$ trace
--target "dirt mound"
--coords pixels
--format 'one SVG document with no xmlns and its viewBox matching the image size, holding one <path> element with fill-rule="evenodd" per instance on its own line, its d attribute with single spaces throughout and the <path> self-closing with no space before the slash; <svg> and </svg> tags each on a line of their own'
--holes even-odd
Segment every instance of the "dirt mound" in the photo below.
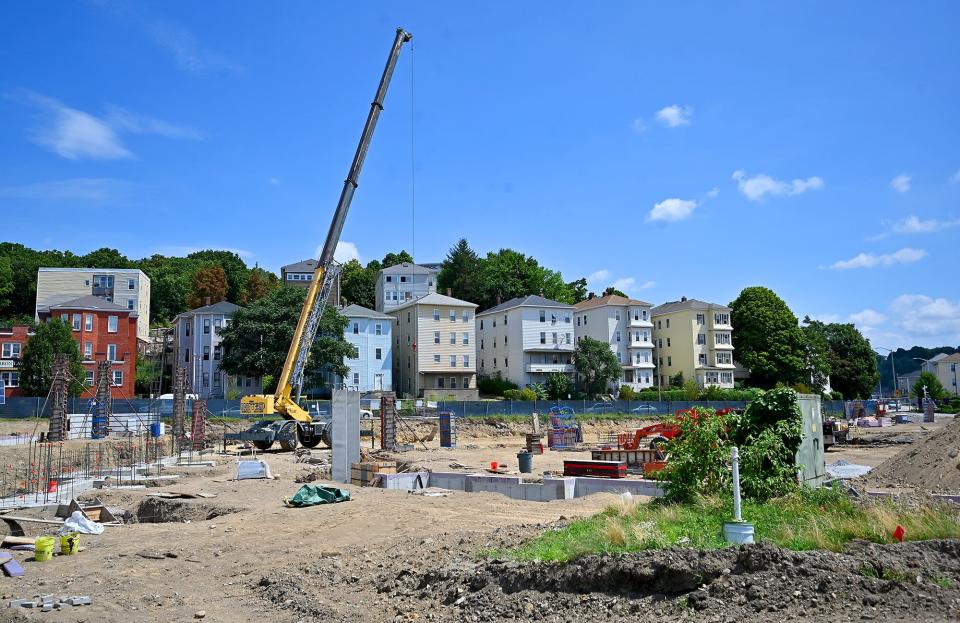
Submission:
<svg viewBox="0 0 960 623">
<path fill-rule="evenodd" d="M 874 486 L 891 487 L 910 487 L 937 493 L 960 493 L 960 418 L 955 418 L 942 429 L 921 439 L 872 470 L 865 478 L 865 482 Z"/>
<path fill-rule="evenodd" d="M 242 509 L 226 507 L 207 503 L 176 499 L 167 499 L 156 497 L 146 497 L 137 506 L 132 515 L 133 523 L 181 523 L 189 521 L 203 521 L 237 512 Z"/>
<path fill-rule="evenodd" d="M 932 541 L 890 545 L 854 543 L 845 552 L 791 552 L 767 543 L 709 551 L 675 548 L 624 555 L 587 556 L 565 564 L 505 561 L 476 562 L 450 551 L 444 565 L 431 565 L 433 556 L 425 552 L 419 571 L 411 560 L 352 566 L 338 557 L 265 576 L 255 586 L 262 598 L 279 608 L 332 621 L 403 621 L 421 619 L 447 621 L 537 620 L 563 622 L 588 620 L 667 621 L 687 620 L 750 621 L 819 618 L 833 620 L 955 620 L 960 614 L 960 541 Z M 324 596 L 335 594 L 352 608 L 336 608 Z"/>
</svg>

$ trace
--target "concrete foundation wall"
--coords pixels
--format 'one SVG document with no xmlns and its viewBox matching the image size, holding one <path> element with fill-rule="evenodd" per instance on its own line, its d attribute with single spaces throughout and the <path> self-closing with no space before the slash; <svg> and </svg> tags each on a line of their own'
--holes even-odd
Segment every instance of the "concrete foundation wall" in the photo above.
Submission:
<svg viewBox="0 0 960 623">
<path fill-rule="evenodd" d="M 543 483 L 525 483 L 519 476 L 503 476 L 449 472 L 419 472 L 413 473 L 381 475 L 381 487 L 388 489 L 409 490 L 432 487 L 468 492 L 485 492 L 498 493 L 518 500 L 549 501 L 582 497 L 596 493 L 620 493 L 629 492 L 633 495 L 659 497 L 664 494 L 658 482 L 650 480 L 627 480 L 581 477 L 543 478 Z"/>
</svg>

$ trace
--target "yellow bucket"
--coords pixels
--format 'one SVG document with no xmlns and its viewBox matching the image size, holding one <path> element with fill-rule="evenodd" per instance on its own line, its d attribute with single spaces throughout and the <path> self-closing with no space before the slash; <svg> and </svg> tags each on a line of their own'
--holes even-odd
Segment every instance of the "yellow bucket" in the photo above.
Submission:
<svg viewBox="0 0 960 623">
<path fill-rule="evenodd" d="M 46 536 L 36 538 L 35 543 L 35 553 L 34 560 L 39 562 L 51 560 L 53 555 L 56 541 L 54 537 Z"/>
<path fill-rule="evenodd" d="M 60 536 L 60 551 L 61 555 L 71 555 L 77 553 L 79 550 L 79 546 L 80 542 L 79 533 L 75 532 L 71 532 L 67 534 Z"/>
</svg>

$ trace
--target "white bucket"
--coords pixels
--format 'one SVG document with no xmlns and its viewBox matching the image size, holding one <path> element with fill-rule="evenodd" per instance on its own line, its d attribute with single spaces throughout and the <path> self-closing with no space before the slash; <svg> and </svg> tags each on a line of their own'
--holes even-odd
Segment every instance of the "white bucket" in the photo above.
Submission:
<svg viewBox="0 0 960 623">
<path fill-rule="evenodd" d="M 750 544 L 754 543 L 754 527 L 751 523 L 745 522 L 725 522 L 723 525 L 723 533 L 725 538 L 728 543 L 736 545 L 746 544 Z"/>
</svg>

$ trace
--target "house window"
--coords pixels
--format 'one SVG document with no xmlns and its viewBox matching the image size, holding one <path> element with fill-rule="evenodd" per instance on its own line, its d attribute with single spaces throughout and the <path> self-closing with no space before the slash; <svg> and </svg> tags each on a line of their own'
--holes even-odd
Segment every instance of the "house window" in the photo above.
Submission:
<svg viewBox="0 0 960 623">
<path fill-rule="evenodd" d="M 484 322 L 481 318 L 480 325 L 480 326 L 481 331 L 484 327 Z"/>
<path fill-rule="evenodd" d="M 400 281 L 401 283 L 405 283 L 407 280 L 406 276 L 400 276 Z"/>
<path fill-rule="evenodd" d="M 456 344 L 456 332 L 450 332 L 450 344 Z"/>
<path fill-rule="evenodd" d="M 93 330 L 93 314 L 84 314 L 84 330 L 89 332 Z"/>
<path fill-rule="evenodd" d="M 667 339 L 667 346 L 668 348 L 671 347 L 671 339 L 669 336 Z"/>
<path fill-rule="evenodd" d="M 698 334 L 697 337 L 697 344 L 700 345 L 705 345 L 706 343 L 706 335 L 704 334 Z"/>
<path fill-rule="evenodd" d="M 733 372 L 720 372 L 720 379 L 721 383 L 729 384 L 733 384 Z"/>
<path fill-rule="evenodd" d="M 544 332 L 540 332 L 540 343 L 542 344 L 546 344 L 546 333 Z"/>
<path fill-rule="evenodd" d="M 465 389 L 469 389 L 470 385 L 470 377 L 468 376 L 464 376 L 463 379 L 463 383 L 462 387 Z"/>
<path fill-rule="evenodd" d="M 21 348 L 21 343 L 4 343 L 2 346 L 2 357 L 6 359 L 16 358 L 20 358 Z"/>
<path fill-rule="evenodd" d="M 433 317 L 435 321 L 439 321 L 440 319 L 440 312 L 438 308 L 434 308 L 433 313 Z"/>
<path fill-rule="evenodd" d="M 470 342 L 469 333 L 465 331 L 462 335 L 462 343 L 467 346 Z"/>
<path fill-rule="evenodd" d="M 441 332 L 437 331 L 435 332 L 434 333 L 434 343 L 436 344 L 440 344 L 440 333 Z"/>
<path fill-rule="evenodd" d="M 480 346 L 480 350 L 483 350 L 484 348 L 484 340 L 485 339 L 481 338 Z"/>
<path fill-rule="evenodd" d="M 642 310 L 642 317 L 645 322 L 648 318 L 648 313 L 646 309 Z"/>
<path fill-rule="evenodd" d="M 441 357 L 439 354 L 435 354 L 434 357 L 434 363 L 439 365 Z"/>
<path fill-rule="evenodd" d="M 108 316 L 108 332 L 112 333 L 116 333 L 118 330 L 118 316 Z"/>
<path fill-rule="evenodd" d="M 202 386 L 206 388 L 209 387 L 209 372 L 203 372 L 202 375 Z"/>
<path fill-rule="evenodd" d="M 660 319 L 659 321 L 658 319 L 657 324 L 657 328 L 658 330 L 662 328 Z"/>
<path fill-rule="evenodd" d="M 506 356 L 504 359 L 504 366 L 507 367 L 508 367 L 508 359 Z"/>
<path fill-rule="evenodd" d="M 456 367 L 456 355 L 450 355 L 450 367 Z"/>
<path fill-rule="evenodd" d="M 130 310 L 134 310 L 135 305 L 135 301 L 132 299 L 128 299 L 127 302 L 127 309 Z"/>
<path fill-rule="evenodd" d="M 356 322 L 354 322 L 352 327 L 353 331 L 353 334 L 358 334 L 359 332 L 359 324 Z"/>
<path fill-rule="evenodd" d="M 456 322 L 456 310 L 454 309 L 450 309 L 449 312 L 449 318 L 450 322 Z"/>
<path fill-rule="evenodd" d="M 698 356 L 698 363 L 701 365 L 706 365 L 706 354 L 702 353 L 701 352 Z"/>
<path fill-rule="evenodd" d="M 220 374 L 214 374 L 213 381 L 214 379 L 214 386 L 217 387 L 221 387 L 222 383 Z"/>
<path fill-rule="evenodd" d="M 622 353 L 619 351 L 616 352 L 618 362 L 622 362 Z"/>
<path fill-rule="evenodd" d="M 666 328 L 670 328 L 670 318 L 666 319 Z"/>
<path fill-rule="evenodd" d="M 667 362 L 668 367 L 671 367 L 672 365 L 672 357 L 668 355 Z"/>
<path fill-rule="evenodd" d="M 554 344 L 558 344 L 558 334 L 557 332 L 553 332 L 552 335 L 552 343 Z"/>
<path fill-rule="evenodd" d="M 697 314 L 696 317 L 696 324 L 699 325 L 703 325 L 705 322 L 705 318 L 704 314 Z"/>
<path fill-rule="evenodd" d="M 189 320 L 185 322 L 184 321 L 185 336 L 188 337 L 191 335 L 191 329 L 192 319 Z"/>
<path fill-rule="evenodd" d="M 457 381 L 456 377 L 449 377 L 450 387 L 452 389 L 456 389 L 457 387 Z"/>
<path fill-rule="evenodd" d="M 378 360 L 382 360 L 382 349 L 380 348 L 376 348 L 375 351 L 375 359 Z"/>
<path fill-rule="evenodd" d="M 382 335 L 382 327 L 381 323 L 376 323 L 375 326 L 375 335 Z"/>
<path fill-rule="evenodd" d="M 206 317 L 203 321 L 203 333 L 206 334 L 210 334 L 210 319 Z"/>
<path fill-rule="evenodd" d="M 408 311 L 407 318 L 407 322 L 410 323 L 411 321 L 411 313 L 412 312 Z"/>
<path fill-rule="evenodd" d="M 117 348 L 115 344 L 108 344 L 107 349 L 107 360 L 112 362 L 113 361 L 117 361 Z"/>
<path fill-rule="evenodd" d="M 725 325 L 729 324 L 729 315 L 725 313 L 715 313 L 715 324 L 721 325 Z"/>
<path fill-rule="evenodd" d="M 465 310 L 462 313 L 462 321 L 465 323 L 469 321 L 469 311 Z"/>
<path fill-rule="evenodd" d="M 214 333 L 218 335 L 220 334 L 220 330 L 222 326 L 222 319 L 218 318 L 214 320 Z"/>
<path fill-rule="evenodd" d="M 730 333 L 719 333 L 715 335 L 715 343 L 718 345 L 730 345 Z"/>
<path fill-rule="evenodd" d="M 135 290 L 136 288 L 136 284 L 134 279 L 128 279 L 128 290 Z"/>
<path fill-rule="evenodd" d="M 221 360 L 221 357 L 222 349 L 221 345 L 215 345 L 214 348 L 213 354 L 214 356 L 214 360 L 217 361 Z"/>
<path fill-rule="evenodd" d="M 209 345 L 205 345 L 204 347 L 203 345 L 203 354 L 202 358 L 204 361 L 208 361 L 210 357 L 210 347 Z"/>
<path fill-rule="evenodd" d="M 505 313 L 503 323 L 505 325 L 509 324 L 508 323 L 508 317 Z"/>
<path fill-rule="evenodd" d="M 577 326 L 581 326 L 580 317 L 578 317 L 577 320 Z"/>
<path fill-rule="evenodd" d="M 84 347 L 84 360 L 88 360 L 88 361 L 93 359 L 93 346 L 92 342 L 85 342 Z"/>
<path fill-rule="evenodd" d="M 94 383 L 94 370 L 85 370 L 84 381 L 84 385 L 88 387 L 92 387 Z"/>
<path fill-rule="evenodd" d="M 504 341 L 505 347 L 508 343 L 508 335 L 505 335 L 504 337 Z"/>
<path fill-rule="evenodd" d="M 386 282 L 392 282 L 392 276 L 389 276 L 389 275 L 385 277 Z"/>
<path fill-rule="evenodd" d="M 663 343 L 662 338 L 658 338 L 658 346 L 659 348 L 663 348 Z"/>
<path fill-rule="evenodd" d="M 470 364 L 469 363 L 470 359 L 469 355 L 463 355 L 463 366 L 464 368 L 468 368 Z"/>
<path fill-rule="evenodd" d="M 493 360 L 493 368 L 496 368 L 497 366 L 497 361 L 495 357 Z"/>
<path fill-rule="evenodd" d="M 620 321 L 621 319 L 621 315 L 619 310 L 615 310 L 615 319 L 616 321 Z"/>
<path fill-rule="evenodd" d="M 72 326 L 73 330 L 77 331 L 81 331 L 81 314 L 73 314 L 72 319 Z"/>
<path fill-rule="evenodd" d="M 184 352 L 184 362 L 189 363 L 190 361 L 190 349 L 185 347 Z"/>
<path fill-rule="evenodd" d="M 444 388 L 445 386 L 445 378 L 441 376 L 442 377 L 437 377 L 436 382 L 437 389 L 438 388 Z"/>
<path fill-rule="evenodd" d="M 7 387 L 19 387 L 19 372 L 5 372 L 0 375 L 0 386 Z"/>
<path fill-rule="evenodd" d="M 545 314 L 545 310 L 539 310 L 539 321 L 541 322 L 545 322 L 546 315 Z"/>
<path fill-rule="evenodd" d="M 564 335 L 566 335 L 566 344 L 571 344 L 571 334 L 572 333 L 568 332 Z"/>
<path fill-rule="evenodd" d="M 123 386 L 123 371 L 119 370 L 116 370 L 112 372 L 113 380 L 112 385 L 118 387 Z"/>
<path fill-rule="evenodd" d="M 569 324 L 570 322 L 571 324 L 571 314 L 568 312 L 567 311 L 564 315 L 564 322 Z"/>
<path fill-rule="evenodd" d="M 621 333 L 620 331 L 616 331 L 615 334 L 615 338 L 616 342 L 620 342 L 621 340 Z"/>
<path fill-rule="evenodd" d="M 354 371 L 353 376 L 353 384 L 355 385 L 359 385 L 359 373 Z"/>
<path fill-rule="evenodd" d="M 492 325 L 495 329 L 496 325 L 496 320 L 494 317 L 492 320 Z"/>
</svg>

